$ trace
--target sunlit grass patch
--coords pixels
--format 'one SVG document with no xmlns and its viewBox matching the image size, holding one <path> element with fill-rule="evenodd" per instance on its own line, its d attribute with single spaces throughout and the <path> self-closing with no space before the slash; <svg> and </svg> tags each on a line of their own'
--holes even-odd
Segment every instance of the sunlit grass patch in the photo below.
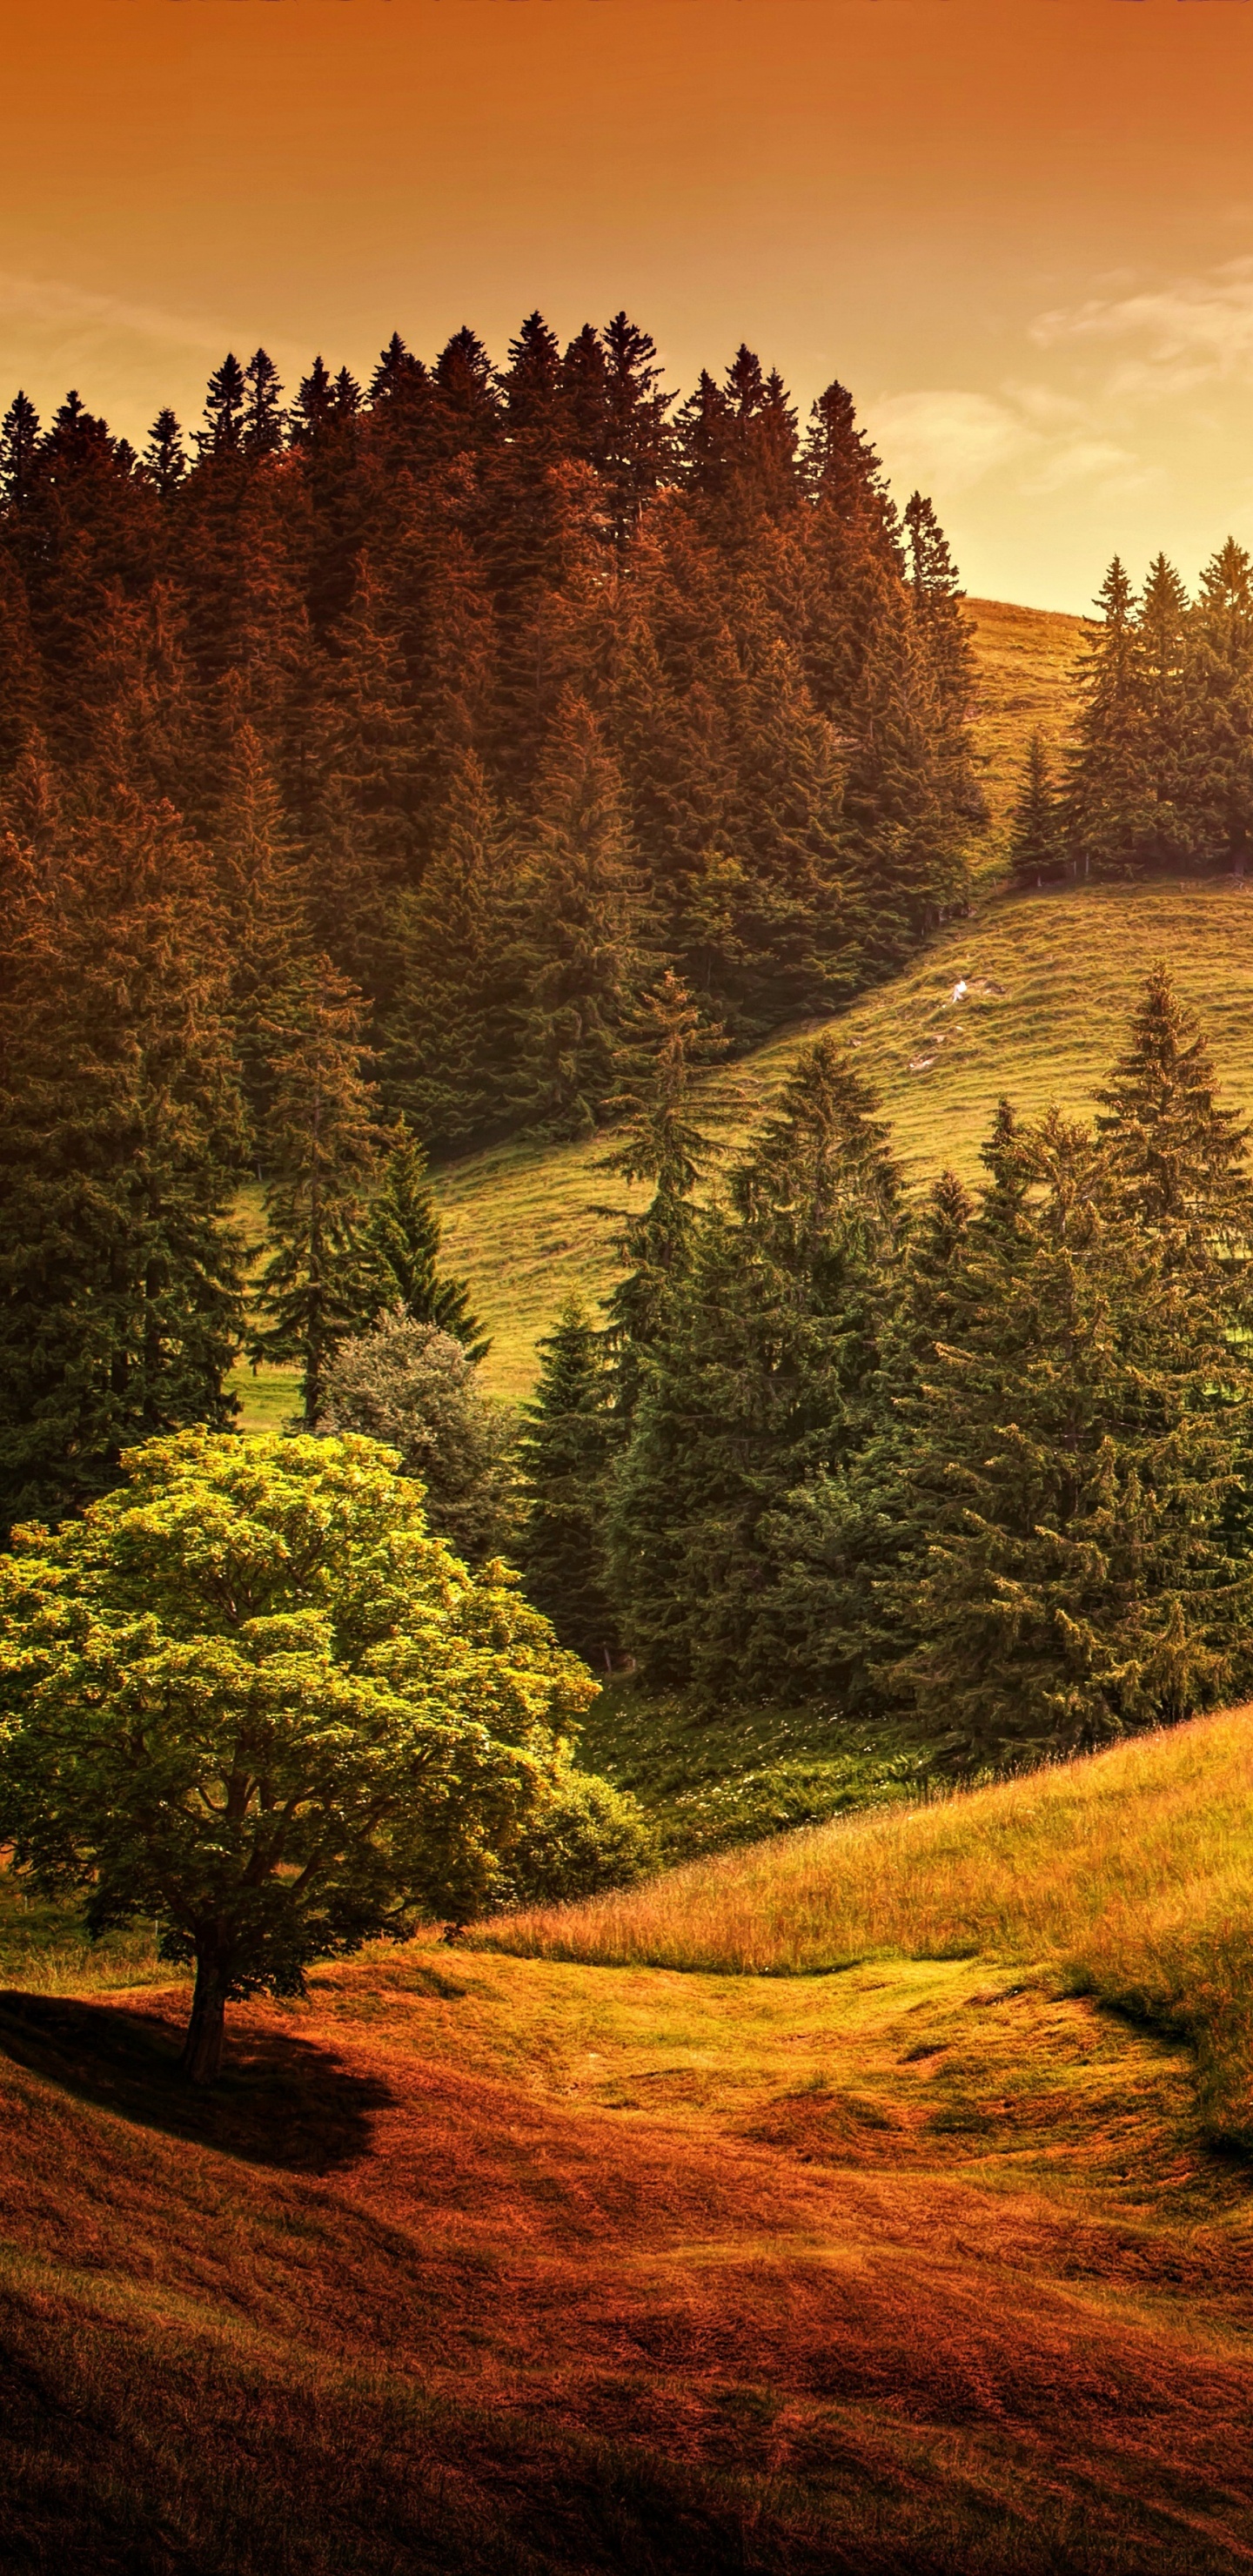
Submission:
<svg viewBox="0 0 1253 2576">
<path fill-rule="evenodd" d="M 1204 2119 L 1213 2135 L 1253 2145 L 1253 1710 L 1237 1710 L 1119 1746 L 1093 1757 L 902 1811 L 889 1808 L 801 1831 L 667 1872 L 639 1888 L 607 1895 L 582 1906 L 528 1911 L 479 1928 L 479 1942 L 535 1957 L 773 1976 L 835 1972 L 874 1958 L 980 1958 L 999 1965 L 1046 1966 L 1063 1987 L 1092 1993 L 1188 2033 L 1199 2051 Z"/>
</svg>

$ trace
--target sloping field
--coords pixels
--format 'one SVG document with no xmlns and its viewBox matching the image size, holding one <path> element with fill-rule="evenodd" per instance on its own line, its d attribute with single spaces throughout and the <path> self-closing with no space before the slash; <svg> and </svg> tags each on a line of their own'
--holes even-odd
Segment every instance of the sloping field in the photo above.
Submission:
<svg viewBox="0 0 1253 2576">
<path fill-rule="evenodd" d="M 876 1810 L 675 1870 L 641 1886 L 577 1906 L 525 1913 L 482 1928 L 481 1941 L 526 1956 L 764 1975 L 844 1971 L 877 1960 L 979 1958 L 1005 1969 L 1043 1970 L 1069 1990 L 1093 1992 L 1190 2036 L 1198 2053 L 1202 2117 L 1214 2137 L 1253 2152 L 1253 1708 L 1243 1707 L 1108 1749 L 1096 1756 L 911 1808 Z"/>
<path fill-rule="evenodd" d="M 761 1978 L 602 1968 L 412 1946 L 316 1972 L 304 2004 L 236 2010 L 229 2076 L 213 2099 L 189 2099 L 171 2075 L 180 1994 L 0 1997 L 0 2445 L 6 2570 L 41 2576 L 496 2576 L 631 2571 L 646 2576 L 1117 2576 L 1232 2576 L 1253 2561 L 1253 2233 L 1246 2173 L 1200 2140 L 1188 2056 L 1023 1973 L 960 1960 L 892 1961 L 825 1977 Z"/>
<path fill-rule="evenodd" d="M 1076 616 L 983 600 L 967 600 L 966 611 L 972 626 L 977 674 L 977 695 L 972 721 L 976 758 L 990 814 L 989 856 L 999 856 L 1026 746 L 1033 731 L 1040 730 L 1053 753 L 1060 751 L 1069 734 L 1084 621 Z"/>
<path fill-rule="evenodd" d="M 1071 1113 L 1087 1112 L 1119 1040 L 1141 978 L 1157 957 L 1167 958 L 1181 990 L 1201 1013 L 1231 1100 L 1253 1113 L 1253 894 L 1231 879 L 1181 885 L 1172 879 L 1125 887 L 1073 887 L 980 904 L 973 916 L 942 933 L 914 968 L 826 1024 L 846 1039 L 882 1101 L 908 1174 L 920 1181 L 947 1164 L 972 1177 L 999 1096 L 1005 1091 L 1028 1113 L 1057 1098 Z M 438 1179 L 448 1258 L 472 1278 L 476 1306 L 497 1338 L 486 1380 L 499 1394 L 521 1395 L 534 1377 L 534 1343 L 571 1287 L 596 1299 L 613 1281 L 612 1227 L 595 1210 L 606 1202 L 621 1203 L 620 1184 L 595 1169 L 603 1143 L 551 1147 L 514 1144 L 450 1167 Z M 711 1097 L 739 1094 L 741 1129 L 766 1109 L 805 1032 L 793 1032 L 707 1080 Z"/>
</svg>

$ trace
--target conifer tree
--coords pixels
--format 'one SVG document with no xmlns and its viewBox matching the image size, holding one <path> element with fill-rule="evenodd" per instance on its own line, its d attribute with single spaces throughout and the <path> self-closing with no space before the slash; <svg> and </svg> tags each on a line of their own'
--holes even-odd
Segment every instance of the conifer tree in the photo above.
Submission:
<svg viewBox="0 0 1253 2576">
<path fill-rule="evenodd" d="M 946 1170 L 901 1226 L 894 1260 L 886 1271 L 859 1439 L 855 1423 L 831 1462 L 821 1464 L 762 1522 L 762 1542 L 777 1586 L 781 1642 L 779 1675 L 791 1692 L 836 1695 L 844 1709 L 882 1708 L 877 1670 L 900 1644 L 883 1597 L 885 1581 L 926 1547 L 933 1515 L 946 1499 L 943 1473 L 928 1482 L 909 1437 L 939 1345 L 960 1343 L 965 1317 L 964 1273 L 975 1205 L 960 1178 Z"/>
<path fill-rule="evenodd" d="M 1144 700 L 1134 592 L 1121 560 L 1113 558 L 1096 601 L 1102 622 L 1091 624 L 1085 633 L 1085 660 L 1079 675 L 1080 701 L 1066 802 L 1066 832 L 1074 867 L 1112 876 L 1131 874 L 1153 842 L 1152 800 L 1144 722 Z"/>
<path fill-rule="evenodd" d="M 960 1331 L 934 1348 L 902 1461 L 904 1483 L 932 1499 L 917 1551 L 881 1588 L 882 1611 L 899 1644 L 880 1669 L 883 1685 L 965 1764 L 1090 1745 L 1129 1728 L 1185 1717 L 1243 1678 L 1249 1581 L 1223 1534 L 1248 1392 L 1247 1375 L 1125 1192 L 1102 1144 L 1052 1111 L 1037 1129 L 1020 1129 L 998 1151 L 1003 1170 L 1012 1153 L 1022 1185 L 1014 1226 L 972 1227 L 962 1270 Z M 1216 1410 L 1206 1390 L 1219 1376 L 1234 1399 Z"/>
<path fill-rule="evenodd" d="M 517 1104 L 536 1131 L 554 1136 L 587 1134 L 596 1127 L 613 1088 L 616 1033 L 643 947 L 639 878 L 625 817 L 620 774 L 596 718 L 586 703 L 567 692 L 558 708 L 537 782 L 535 818 L 528 837 L 517 915 L 516 971 L 528 998 L 521 1015 Z"/>
<path fill-rule="evenodd" d="M 313 947 L 296 848 L 290 838 L 281 796 L 254 729 L 245 721 L 234 734 L 221 797 L 209 828 L 224 914 L 230 933 L 232 1019 L 243 1087 L 258 1138 L 266 1137 L 272 1100 L 273 1021 L 276 998 L 290 991 L 309 968 Z"/>
<path fill-rule="evenodd" d="M 689 1273 L 694 1220 L 692 1195 L 716 1150 L 707 1131 L 711 1109 L 692 1100 L 693 1075 L 725 1051 L 726 1040 L 717 1024 L 706 1023 L 687 986 L 668 969 L 656 991 L 647 995 L 628 1023 L 623 1051 L 630 1059 L 627 1082 L 610 1104 L 622 1119 L 614 1146 L 597 1166 L 630 1182 L 652 1182 L 654 1192 L 646 1209 L 625 1219 L 618 1236 L 618 1253 L 627 1271 L 605 1301 L 616 1376 L 616 1407 L 621 1424 L 628 1427 L 636 1406 L 648 1357 L 663 1332 L 666 1307 Z M 704 1110 L 705 1124 L 697 1124 L 697 1107 Z"/>
<path fill-rule="evenodd" d="M 40 418 L 34 404 L 24 392 L 19 390 L 0 424 L 0 502 L 15 513 L 20 513 L 26 506 L 34 490 L 41 433 Z"/>
<path fill-rule="evenodd" d="M 701 1691 L 772 1689 L 784 1641 L 778 1590 L 762 1531 L 769 1517 L 806 1478 L 862 1439 L 882 1272 L 896 1224 L 900 1180 L 870 1093 L 834 1041 L 825 1037 L 801 1051 L 775 1112 L 731 1174 L 727 1195 L 699 1218 L 687 1286 L 673 1302 L 637 1408 L 632 1440 L 612 1484 L 608 1560 L 626 1639 L 651 1679 L 694 1683 Z"/>
<path fill-rule="evenodd" d="M 265 1214 L 272 1250 L 257 1283 L 257 1309 L 247 1340 L 252 1363 L 300 1361 L 304 1429 L 315 1431 L 321 1418 L 327 1366 L 339 1343 L 373 1317 L 363 1314 L 358 1236 L 377 1157 L 369 1091 L 364 1076 L 363 1006 L 360 995 L 324 955 L 300 967 L 277 997 L 266 1025 L 268 1113 L 262 1143 L 266 1173 Z"/>
<path fill-rule="evenodd" d="M 263 348 L 258 348 L 244 370 L 245 395 L 241 442 L 244 452 L 253 458 L 280 453 L 284 445 L 287 423 L 282 404 L 282 387 L 275 364 Z"/>
<path fill-rule="evenodd" d="M 247 395 L 245 372 L 232 351 L 228 353 L 222 364 L 209 378 L 204 412 L 205 428 L 194 435 L 200 455 L 224 456 L 236 454 L 243 445 L 243 426 Z"/>
<path fill-rule="evenodd" d="M 1244 1255 L 1253 1216 L 1253 1180 L 1247 1160 L 1251 1130 L 1234 1108 L 1221 1107 L 1208 1042 L 1194 1014 L 1178 997 L 1165 962 L 1158 960 L 1149 972 L 1130 1027 L 1127 1045 L 1097 1097 L 1102 1111 L 1096 1122 L 1123 1193 L 1145 1227 L 1171 1243 L 1173 1257 L 1195 1274 L 1230 1277 L 1233 1254 Z"/>
<path fill-rule="evenodd" d="M 64 1515 L 116 1482 L 122 1450 L 159 1432 L 199 1422 L 225 1428 L 235 1409 L 223 1386 L 243 1332 L 244 1249 L 229 1214 L 243 1141 L 226 1006 L 226 973 L 203 859 L 168 808 L 147 812 L 134 795 L 118 795 L 108 812 L 56 840 L 47 860 L 11 845 L 0 927 L 4 969 L 0 989 L 0 1517 Z"/>
<path fill-rule="evenodd" d="M 517 991 L 509 960 L 508 902 L 511 846 L 478 756 L 470 752 L 455 763 L 447 804 L 420 884 L 398 896 L 393 931 L 397 959 L 395 996 L 386 1020 L 382 1086 L 387 1103 L 404 1112 L 435 1149 L 456 1149 L 480 1138 L 499 1120 L 506 1095 L 502 1023 Z"/>
<path fill-rule="evenodd" d="M 1200 855 L 1230 860 L 1242 875 L 1253 843 L 1253 561 L 1246 550 L 1229 538 L 1203 569 L 1189 636 L 1189 771 Z"/>
<path fill-rule="evenodd" d="M 155 417 L 143 459 L 143 468 L 161 500 L 166 501 L 182 482 L 188 469 L 180 424 L 172 409 L 164 406 Z"/>
<path fill-rule="evenodd" d="M 1019 887 L 1040 886 L 1059 875 L 1065 861 L 1060 812 L 1044 736 L 1037 727 L 1030 739 L 1019 790 L 1012 812 L 1008 853 L 1014 882 Z"/>
<path fill-rule="evenodd" d="M 442 1229 L 421 1143 L 402 1119 L 391 1132 L 389 1148 L 360 1238 L 359 1293 L 363 1306 L 373 1305 L 375 1312 L 398 1310 L 417 1323 L 434 1325 L 463 1345 L 470 1363 L 481 1364 L 491 1347 L 469 1305 L 469 1283 L 439 1270 Z"/>
<path fill-rule="evenodd" d="M 540 1371 L 534 1398 L 522 1408 L 524 1428 L 519 1444 L 524 1517 L 518 1552 L 527 1598 L 550 1618 L 560 1638 L 591 1662 L 609 1664 L 618 1633 L 606 1586 L 604 1551 L 606 1480 L 619 1440 L 613 1381 L 604 1339 L 579 1299 L 566 1301 L 551 1331 L 539 1343 Z"/>
</svg>

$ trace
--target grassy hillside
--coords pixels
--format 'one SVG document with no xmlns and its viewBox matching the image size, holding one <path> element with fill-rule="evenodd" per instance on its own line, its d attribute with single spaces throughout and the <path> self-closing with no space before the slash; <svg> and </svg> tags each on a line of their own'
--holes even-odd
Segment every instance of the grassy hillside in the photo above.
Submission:
<svg viewBox="0 0 1253 2576">
<path fill-rule="evenodd" d="M 973 716 L 974 748 L 991 820 L 987 856 L 999 859 L 1026 745 L 1037 728 L 1055 752 L 1066 742 L 1070 727 L 1075 669 L 1078 661 L 1084 620 L 1071 615 L 982 600 L 967 600 L 966 607 L 973 628 L 978 690 Z"/>
<path fill-rule="evenodd" d="M 1232 1100 L 1253 1111 L 1253 897 L 1231 880 L 1183 885 L 1167 880 L 1129 887 L 1071 888 L 979 904 L 973 917 L 944 931 L 910 972 L 859 1001 L 835 1022 L 881 1095 L 908 1173 L 920 1180 L 948 1163 L 971 1176 L 999 1094 L 1006 1090 L 1028 1112 L 1056 1098 L 1075 1113 L 1090 1108 L 1141 977 L 1156 956 L 1167 957 L 1185 994 L 1201 1010 Z M 570 1287 L 595 1299 L 613 1279 L 610 1228 L 595 1208 L 619 1197 L 619 1185 L 595 1169 L 603 1145 L 594 1142 L 545 1148 L 519 1142 L 450 1167 L 438 1184 L 449 1257 L 471 1276 L 476 1303 L 497 1338 L 487 1379 L 500 1394 L 520 1395 L 532 1381 L 535 1340 Z M 736 1067 L 708 1077 L 710 1092 L 742 1094 L 741 1126 L 762 1114 L 805 1033 L 792 1031 Z"/>
<path fill-rule="evenodd" d="M 525 1914 L 483 1929 L 482 1941 L 528 1956 L 766 1975 L 843 1971 L 871 1959 L 980 1957 L 1006 1967 L 1049 1968 L 1065 1981 L 1189 2031 L 1198 2046 L 1205 2114 L 1211 2133 L 1253 2150 L 1253 1709 L 1243 1708 L 1013 1780 L 903 1811 L 887 1808 L 687 1867 L 589 1904 Z"/>
<path fill-rule="evenodd" d="M 611 1277 L 606 1224 L 595 1209 L 608 1198 L 617 1204 L 621 1188 L 595 1171 L 599 1145 L 554 1148 L 512 1145 L 468 1159 L 445 1172 L 438 1183 L 452 1256 L 467 1270 L 496 1340 L 487 1379 L 497 1393 L 513 1398 L 526 1393 L 534 1377 L 534 1341 L 571 1287 L 595 1299 Z M 1006 819 L 1027 739 L 1038 724 L 1054 742 L 1064 739 L 1069 721 L 1072 675 L 1082 621 L 1066 615 L 980 600 L 969 602 L 978 672 L 978 696 L 973 719 L 977 760 L 992 819 L 980 875 L 995 877 L 1002 855 Z M 850 1034 L 894 1075 L 903 1049 L 915 1054 L 929 1018 L 933 981 L 929 963 L 922 976 L 858 1006 Z M 258 1378 L 241 1371 L 236 1380 L 247 1428 L 277 1429 L 294 1406 L 294 1380 L 287 1372 L 265 1371 Z M 742 1080 L 747 1117 L 762 1107 L 797 1042 L 794 1035 L 764 1050 L 729 1080 Z M 938 943 L 938 990 L 956 980 L 969 944 L 964 934 Z M 1002 968 L 1014 945 L 1014 932 L 995 947 Z M 893 1019 L 890 1002 L 899 994 L 903 1011 Z"/>
<path fill-rule="evenodd" d="M 1207 2147 L 1197 2119 L 1194 2059 L 1172 2027 L 1138 2028 L 1095 2002 L 1116 1951 L 1127 2001 L 1152 2002 L 1144 1965 L 1169 1951 L 1170 1907 L 1127 1975 L 1148 1881 L 1192 1904 L 1183 1863 L 1248 1915 L 1249 1719 L 1231 1716 L 1013 1789 L 800 1838 L 644 1890 L 622 1913 L 494 1929 L 494 1948 L 387 1947 L 315 1971 L 303 2002 L 233 2008 L 228 2078 L 213 2096 L 190 2097 L 171 2072 L 185 1992 L 157 1983 L 110 1992 L 107 1979 L 161 1972 L 138 1957 L 75 1971 L 68 1926 L 57 1976 L 46 1914 L 0 1913 L 0 1971 L 27 1989 L 0 1995 L 0 2449 L 7 2569 L 69 2576 L 166 2576 L 179 2569 L 252 2576 L 581 2576 L 608 2569 L 664 2576 L 1232 2576 L 1253 2557 L 1253 2213 L 1246 2166 Z M 741 1974 L 751 1917 L 759 1965 L 841 1964 L 841 1974 Z M 721 1969 L 644 1964 L 681 1951 Z"/>
</svg>

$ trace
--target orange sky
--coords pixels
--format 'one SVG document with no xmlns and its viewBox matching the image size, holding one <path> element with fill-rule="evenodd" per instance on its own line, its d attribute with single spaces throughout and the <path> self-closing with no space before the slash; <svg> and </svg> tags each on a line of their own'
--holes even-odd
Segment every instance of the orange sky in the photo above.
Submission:
<svg viewBox="0 0 1253 2576">
<path fill-rule="evenodd" d="M 264 341 L 291 379 L 317 349 L 364 372 L 393 326 L 426 355 L 466 319 L 498 350 L 537 303 L 562 335 L 625 304 L 658 338 L 674 385 L 724 364 L 741 337 L 782 368 L 803 406 L 833 373 L 849 383 L 904 497 L 916 479 L 932 490 L 971 591 L 1082 608 L 1116 546 L 1138 574 L 1160 543 L 1188 575 L 1228 529 L 1253 542 L 1253 0 L 4 0 L 4 91 L 0 103 L 0 391 L 23 383 L 46 410 L 71 384 L 134 438 L 166 399 L 194 420 L 209 366 Z"/>
</svg>

